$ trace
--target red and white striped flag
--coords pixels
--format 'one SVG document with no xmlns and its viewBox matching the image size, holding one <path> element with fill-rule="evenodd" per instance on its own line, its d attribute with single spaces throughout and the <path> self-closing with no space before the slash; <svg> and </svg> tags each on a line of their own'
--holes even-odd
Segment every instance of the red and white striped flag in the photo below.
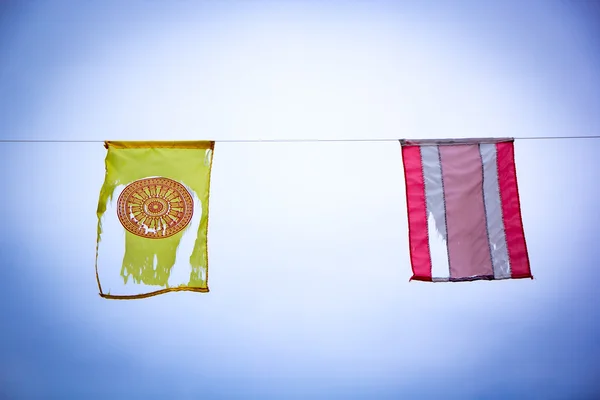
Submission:
<svg viewBox="0 0 600 400">
<path fill-rule="evenodd" d="M 514 139 L 484 139 L 420 140 L 401 140 L 406 187 L 411 262 L 413 273 L 412 279 L 424 281 L 463 281 L 526 278 L 532 278 L 522 222 L 514 157 Z"/>
</svg>

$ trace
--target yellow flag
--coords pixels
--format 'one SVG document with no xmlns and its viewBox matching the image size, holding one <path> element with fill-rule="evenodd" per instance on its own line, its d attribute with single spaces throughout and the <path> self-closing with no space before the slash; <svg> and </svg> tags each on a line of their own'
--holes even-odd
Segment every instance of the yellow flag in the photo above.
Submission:
<svg viewBox="0 0 600 400">
<path fill-rule="evenodd" d="M 172 291 L 208 292 L 208 261 L 207 240 L 210 182 L 214 141 L 168 142 L 107 142 L 106 169 L 105 181 L 101 189 L 97 211 L 98 229 L 96 256 L 96 273 L 100 294 L 103 298 L 120 299 L 143 298 Z"/>
</svg>

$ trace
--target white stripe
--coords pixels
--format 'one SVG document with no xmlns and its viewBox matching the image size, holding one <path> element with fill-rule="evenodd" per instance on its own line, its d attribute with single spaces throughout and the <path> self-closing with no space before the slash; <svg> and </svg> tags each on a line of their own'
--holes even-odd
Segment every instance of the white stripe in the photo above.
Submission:
<svg viewBox="0 0 600 400">
<path fill-rule="evenodd" d="M 447 242 L 446 219 L 443 186 L 441 165 L 439 155 L 439 148 L 436 146 L 425 146 L 421 148 L 421 154 L 424 178 L 426 201 L 428 220 L 428 231 L 430 250 L 432 265 L 432 278 L 437 278 L 446 279 L 450 277 L 450 272 L 449 268 Z"/>
<path fill-rule="evenodd" d="M 501 201 L 499 190 L 497 164 L 497 153 L 495 144 L 481 144 L 480 149 L 483 165 L 483 188 L 487 222 L 487 226 L 494 276 L 496 279 L 509 278 L 511 273 L 505 234 Z"/>
</svg>

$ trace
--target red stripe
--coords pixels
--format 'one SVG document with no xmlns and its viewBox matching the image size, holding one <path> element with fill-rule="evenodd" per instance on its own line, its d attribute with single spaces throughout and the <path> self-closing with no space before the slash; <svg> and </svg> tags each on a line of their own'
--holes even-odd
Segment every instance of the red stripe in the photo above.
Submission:
<svg viewBox="0 0 600 400">
<path fill-rule="evenodd" d="M 413 273 L 412 279 L 418 280 L 431 281 L 432 277 L 431 269 L 432 265 L 429 246 L 425 191 L 425 187 L 422 166 L 420 146 L 404 146 L 402 149 L 407 201 L 409 237 L 410 254 Z"/>
<path fill-rule="evenodd" d="M 510 262 L 512 278 L 532 278 L 528 253 L 525 238 L 522 220 L 520 203 L 514 156 L 514 142 L 496 143 L 497 155 L 498 179 L 502 206 L 504 227 Z"/>
</svg>

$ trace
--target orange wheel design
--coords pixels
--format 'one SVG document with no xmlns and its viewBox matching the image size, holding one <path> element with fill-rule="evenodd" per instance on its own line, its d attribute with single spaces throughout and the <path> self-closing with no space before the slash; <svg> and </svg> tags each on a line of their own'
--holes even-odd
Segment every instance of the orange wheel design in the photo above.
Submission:
<svg viewBox="0 0 600 400">
<path fill-rule="evenodd" d="M 169 237 L 183 230 L 190 223 L 193 213 L 193 199 L 187 189 L 181 184 L 169 178 L 159 177 L 157 178 L 147 178 L 135 181 L 127 186 L 120 195 L 117 202 L 117 212 L 119 220 L 126 230 L 138 236 L 157 239 Z"/>
</svg>

